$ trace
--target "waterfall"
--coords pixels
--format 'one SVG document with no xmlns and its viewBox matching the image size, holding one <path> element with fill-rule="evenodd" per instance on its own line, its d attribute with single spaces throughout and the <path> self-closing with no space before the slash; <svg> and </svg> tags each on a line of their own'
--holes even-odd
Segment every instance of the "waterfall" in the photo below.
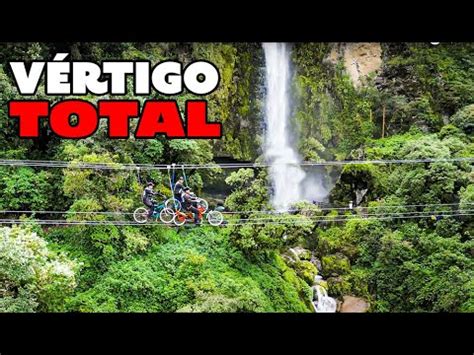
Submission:
<svg viewBox="0 0 474 355">
<path fill-rule="evenodd" d="M 335 299 L 331 297 L 329 297 L 325 288 L 319 285 L 317 285 L 312 287 L 313 293 L 313 297 L 314 301 L 312 303 L 314 309 L 316 313 L 335 313 L 337 309 L 337 303 Z"/>
<path fill-rule="evenodd" d="M 287 210 L 291 204 L 302 199 L 302 183 L 306 175 L 300 166 L 301 160 L 291 143 L 289 122 L 290 108 L 289 88 L 290 84 L 290 54 L 287 43 L 263 43 L 266 66 L 266 85 L 265 118 L 266 123 L 264 153 L 267 161 L 270 165 L 269 169 L 273 190 L 271 203 L 278 210 Z"/>
</svg>

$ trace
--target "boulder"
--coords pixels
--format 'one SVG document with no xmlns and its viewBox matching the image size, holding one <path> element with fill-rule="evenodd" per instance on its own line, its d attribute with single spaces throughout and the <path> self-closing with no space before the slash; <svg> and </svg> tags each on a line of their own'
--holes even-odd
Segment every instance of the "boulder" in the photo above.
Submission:
<svg viewBox="0 0 474 355">
<path fill-rule="evenodd" d="M 298 276 L 308 283 L 309 286 L 313 285 L 316 276 L 318 272 L 318 271 L 314 265 L 308 261 L 304 260 L 295 262 L 294 264 L 294 268 Z"/>
<path fill-rule="evenodd" d="M 294 255 L 293 257 L 287 254 L 282 254 L 282 257 L 288 265 L 292 265 L 297 261 L 294 259 Z"/>
<path fill-rule="evenodd" d="M 312 254 L 310 261 L 313 265 L 315 265 L 318 270 L 321 270 L 322 268 L 321 262 L 320 259 L 317 258 L 313 255 Z"/>
<path fill-rule="evenodd" d="M 344 254 L 340 253 L 325 255 L 322 258 L 322 274 L 325 276 L 336 276 L 348 273 L 350 269 L 350 263 L 348 258 Z"/>
<path fill-rule="evenodd" d="M 290 250 L 288 251 L 300 260 L 310 260 L 311 256 L 311 252 L 308 250 L 299 246 L 297 246 L 293 248 L 288 249 Z"/>
<path fill-rule="evenodd" d="M 368 311 L 370 304 L 364 300 L 364 299 L 352 296 L 343 296 L 343 301 L 339 311 L 342 313 L 364 313 Z"/>
<path fill-rule="evenodd" d="M 329 287 L 328 286 L 328 285 L 327 281 L 323 280 L 319 280 L 317 281 L 313 284 L 318 285 L 326 289 L 327 291 Z"/>
<path fill-rule="evenodd" d="M 328 290 L 330 290 L 333 297 L 341 297 L 350 293 L 351 291 L 351 285 L 348 281 L 346 277 L 340 276 L 336 276 L 338 277 L 329 277 L 327 280 Z"/>
</svg>

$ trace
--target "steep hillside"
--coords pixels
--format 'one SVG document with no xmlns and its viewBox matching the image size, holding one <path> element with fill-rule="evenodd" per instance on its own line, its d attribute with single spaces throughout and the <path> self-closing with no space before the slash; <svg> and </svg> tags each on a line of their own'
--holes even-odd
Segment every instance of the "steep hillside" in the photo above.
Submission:
<svg viewBox="0 0 474 355">
<path fill-rule="evenodd" d="M 474 44 L 468 43 L 316 43 L 292 43 L 292 131 L 300 155 L 305 161 L 359 160 L 437 160 L 405 164 L 353 164 L 318 167 L 318 173 L 329 192 L 323 204 L 299 202 L 289 214 L 270 213 L 268 169 L 191 169 L 185 172 L 190 186 L 199 194 L 206 192 L 213 209 L 217 198 L 224 200 L 227 226 L 171 229 L 161 225 L 113 225 L 120 217 L 132 221 L 131 213 L 142 204 L 140 197 L 145 181 L 154 180 L 158 191 L 170 196 L 167 171 L 100 170 L 2 165 L 0 169 L 0 208 L 3 218 L 21 219 L 16 227 L 6 226 L 0 232 L 0 311 L 169 312 L 313 312 L 313 286 L 321 286 L 338 301 L 338 309 L 383 312 L 474 312 L 474 207 L 474 179 L 472 159 L 474 155 Z M 5 43 L 0 45 L 0 159 L 43 160 L 117 164 L 207 164 L 219 161 L 262 161 L 263 127 L 264 61 L 261 43 Z M 107 59 L 141 59 L 153 62 L 177 58 L 185 63 L 202 58 L 218 65 L 222 85 L 208 97 L 210 118 L 224 123 L 222 140 L 108 139 L 106 125 L 101 125 L 93 137 L 76 141 L 59 139 L 42 123 L 42 139 L 19 140 L 16 122 L 7 116 L 7 101 L 20 98 L 7 63 L 12 60 L 50 59 L 59 51 L 68 51 L 74 59 L 101 61 Z M 187 93 L 176 97 L 180 107 L 195 95 Z M 43 82 L 32 99 L 46 99 Z M 62 225 L 41 225 L 41 220 L 63 220 Z M 99 225 L 73 225 L 79 221 L 95 221 Z M 149 99 L 170 99 L 154 93 Z M 134 99 L 132 93 L 117 98 Z M 87 96 L 93 103 L 100 98 Z M 217 196 L 214 189 L 227 196 Z"/>
</svg>

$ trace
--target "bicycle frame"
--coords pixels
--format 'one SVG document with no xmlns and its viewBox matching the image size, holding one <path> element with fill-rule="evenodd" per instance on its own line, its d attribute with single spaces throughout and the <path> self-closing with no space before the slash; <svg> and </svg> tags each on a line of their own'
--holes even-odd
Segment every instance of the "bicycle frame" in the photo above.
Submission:
<svg viewBox="0 0 474 355">
<path fill-rule="evenodd" d="M 162 201 L 162 202 L 158 204 L 159 203 L 154 203 L 153 206 L 153 211 L 152 218 L 159 218 L 160 213 L 165 207 L 165 201 Z"/>
<path fill-rule="evenodd" d="M 176 211 L 176 218 L 180 219 L 178 220 L 189 219 L 194 219 L 194 214 L 192 211 L 188 211 L 187 210 L 183 211 Z M 202 220 L 204 214 L 204 210 L 206 210 L 202 207 L 197 207 L 198 211 L 198 219 L 201 220 Z"/>
</svg>

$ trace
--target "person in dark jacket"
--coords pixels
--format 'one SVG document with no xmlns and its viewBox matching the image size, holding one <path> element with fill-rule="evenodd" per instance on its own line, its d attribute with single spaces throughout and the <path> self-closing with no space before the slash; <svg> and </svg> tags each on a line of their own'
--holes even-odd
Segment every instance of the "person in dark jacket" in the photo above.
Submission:
<svg viewBox="0 0 474 355">
<path fill-rule="evenodd" d="M 193 196 L 191 191 L 189 187 L 186 187 L 182 190 L 184 191 L 183 198 L 183 206 L 186 211 L 189 211 L 193 212 L 194 216 L 194 222 L 196 225 L 200 224 L 199 213 L 199 211 L 196 206 L 196 198 Z"/>
<path fill-rule="evenodd" d="M 149 219 L 152 216 L 153 212 L 154 203 L 153 202 L 153 197 L 159 193 L 154 192 L 153 189 L 154 185 L 153 182 L 148 182 L 142 194 L 142 202 L 147 206 L 149 210 L 148 215 Z"/>
<path fill-rule="evenodd" d="M 174 187 L 173 191 L 175 199 L 176 199 L 181 203 L 183 202 L 183 198 L 182 198 L 184 191 L 184 178 L 181 176 L 180 176 Z"/>
</svg>

